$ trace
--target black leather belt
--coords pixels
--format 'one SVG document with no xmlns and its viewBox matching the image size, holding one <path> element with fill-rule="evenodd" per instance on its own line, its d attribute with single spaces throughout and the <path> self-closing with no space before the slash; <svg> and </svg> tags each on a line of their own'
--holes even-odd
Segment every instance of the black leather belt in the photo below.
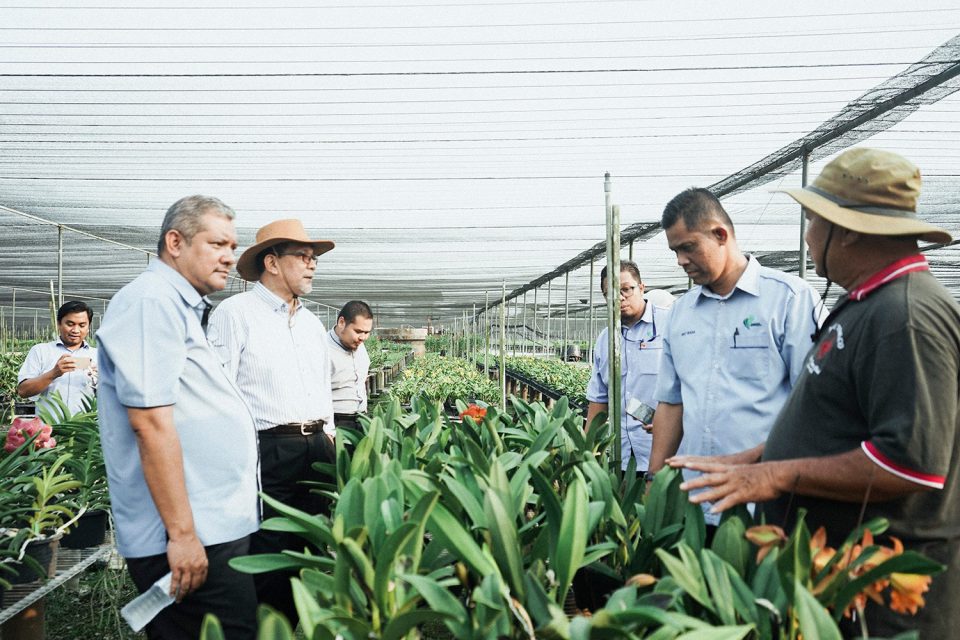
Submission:
<svg viewBox="0 0 960 640">
<path fill-rule="evenodd" d="M 321 432 L 326 421 L 322 420 L 316 420 L 299 423 L 290 423 L 281 425 L 258 432 L 262 435 L 297 435 L 306 436 Z"/>
</svg>

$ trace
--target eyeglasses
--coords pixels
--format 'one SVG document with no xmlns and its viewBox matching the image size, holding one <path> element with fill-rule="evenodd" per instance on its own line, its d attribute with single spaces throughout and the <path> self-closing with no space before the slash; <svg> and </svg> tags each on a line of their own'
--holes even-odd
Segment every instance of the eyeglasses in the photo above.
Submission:
<svg viewBox="0 0 960 640">
<path fill-rule="evenodd" d="M 625 299 L 630 298 L 633 294 L 634 290 L 639 288 L 639 284 L 627 287 L 620 287 L 619 292 L 620 297 Z M 608 292 L 604 291 L 603 294 L 604 298 L 608 298 Z"/>
<path fill-rule="evenodd" d="M 299 257 L 305 266 L 309 266 L 311 263 L 316 264 L 318 260 L 318 258 L 315 254 L 299 251 L 295 252 L 286 252 L 282 254 L 277 254 L 280 256 L 294 256 Z"/>
</svg>

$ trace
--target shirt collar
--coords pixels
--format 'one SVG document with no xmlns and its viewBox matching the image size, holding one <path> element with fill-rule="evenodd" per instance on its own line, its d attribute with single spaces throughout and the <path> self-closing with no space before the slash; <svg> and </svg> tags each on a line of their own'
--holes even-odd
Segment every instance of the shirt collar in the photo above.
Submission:
<svg viewBox="0 0 960 640">
<path fill-rule="evenodd" d="M 335 329 L 332 328 L 327 331 L 334 344 L 342 349 L 346 352 L 351 352 L 351 350 L 346 347 L 342 342 L 337 334 L 336 335 Z"/>
<path fill-rule="evenodd" d="M 254 286 L 253 290 L 274 312 L 283 313 L 289 313 L 289 307 L 286 301 L 281 298 L 271 291 L 259 281 Z M 295 299 L 296 309 L 295 314 L 304 308 L 302 303 Z"/>
<path fill-rule="evenodd" d="M 848 296 L 851 300 L 860 301 L 864 299 L 876 290 L 888 283 L 912 272 L 923 271 L 929 271 L 929 265 L 924 255 L 917 254 L 903 258 L 892 263 L 872 275 L 861 285 L 848 292 Z"/>
<path fill-rule="evenodd" d="M 149 264 L 146 271 L 155 273 L 168 282 L 177 292 L 188 306 L 197 309 L 202 309 L 207 304 L 211 304 L 209 300 L 205 296 L 201 296 L 197 290 L 176 270 L 164 262 L 160 259 L 153 259 Z"/>
<path fill-rule="evenodd" d="M 68 349 L 62 339 L 62 338 L 58 337 L 54 342 L 55 346 L 62 347 Z M 89 348 L 88 342 L 85 339 L 81 344 L 77 349 L 77 350 Z"/>
<path fill-rule="evenodd" d="M 753 256 L 748 254 L 746 267 L 732 290 L 726 296 L 720 296 L 705 286 L 700 286 L 698 301 L 703 297 L 707 297 L 720 300 L 725 300 L 732 296 L 735 290 L 739 289 L 744 292 L 751 295 L 756 296 L 760 296 L 760 264 Z"/>
</svg>

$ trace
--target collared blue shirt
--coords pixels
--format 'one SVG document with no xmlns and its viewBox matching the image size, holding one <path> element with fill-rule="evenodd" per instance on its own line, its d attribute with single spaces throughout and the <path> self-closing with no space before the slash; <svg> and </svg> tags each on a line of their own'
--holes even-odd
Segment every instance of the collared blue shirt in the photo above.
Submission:
<svg viewBox="0 0 960 640">
<path fill-rule="evenodd" d="M 31 399 L 37 402 L 37 414 L 43 409 L 51 410 L 52 404 L 48 398 L 58 391 L 61 398 L 72 413 L 77 413 L 83 410 L 83 399 L 92 397 L 95 393 L 91 368 L 71 371 L 53 380 L 47 388 L 37 396 L 32 396 Z M 66 355 L 89 357 L 93 365 L 97 366 L 97 350 L 84 341 L 80 347 L 72 351 L 63 344 L 62 339 L 50 342 L 36 344 L 30 349 L 18 374 L 18 385 L 25 380 L 37 377 L 53 369 L 60 357 Z"/>
<path fill-rule="evenodd" d="M 637 470 L 644 471 L 649 467 L 652 436 L 642 428 L 641 422 L 626 413 L 627 402 L 633 398 L 656 409 L 655 390 L 663 347 L 662 335 L 670 316 L 670 309 L 647 302 L 641 318 L 630 327 L 621 327 L 621 455 L 622 467 L 626 470 L 631 454 L 637 459 Z M 598 337 L 594 351 L 592 373 L 585 395 L 590 402 L 608 404 L 609 368 L 608 328 L 604 328 Z"/>
<path fill-rule="evenodd" d="M 119 550 L 124 557 L 143 557 L 167 552 L 166 533 L 143 476 L 137 442 L 126 409 L 173 406 L 174 420 L 180 442 L 187 492 L 198 536 L 205 547 L 242 538 L 258 529 L 258 457 L 253 418 L 205 337 L 200 321 L 206 302 L 184 277 L 160 260 L 153 260 L 145 272 L 114 295 L 97 333 L 100 349 L 100 380 L 98 405 L 103 446 Z"/>
<path fill-rule="evenodd" d="M 671 321 L 664 333 L 664 350 L 655 397 L 660 401 L 683 405 L 683 436 L 678 453 L 705 456 L 725 455 L 749 449 L 765 441 L 774 421 L 803 367 L 805 356 L 812 345 L 811 337 L 817 326 L 815 314 L 820 298 L 801 278 L 761 266 L 751 255 L 746 268 L 733 290 L 726 296 L 718 296 L 707 288 L 695 286 L 678 300 L 671 309 Z M 684 470 L 685 476 L 691 477 L 697 474 Z"/>
<path fill-rule="evenodd" d="M 288 304 L 258 281 L 250 291 L 234 295 L 220 303 L 211 315 L 207 333 L 208 339 L 231 379 L 235 381 L 253 413 L 257 429 L 264 430 L 284 424 L 325 420 L 324 430 L 330 434 L 335 433 L 330 374 L 330 362 L 325 335 L 326 331 L 321 321 L 300 302 L 292 316 Z"/>
</svg>

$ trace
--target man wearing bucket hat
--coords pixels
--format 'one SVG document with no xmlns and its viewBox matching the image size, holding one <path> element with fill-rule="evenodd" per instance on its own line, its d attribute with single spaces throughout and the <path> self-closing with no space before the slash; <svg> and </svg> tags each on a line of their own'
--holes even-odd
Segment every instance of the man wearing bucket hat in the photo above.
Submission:
<svg viewBox="0 0 960 640">
<path fill-rule="evenodd" d="M 301 303 L 300 297 L 310 293 L 318 256 L 334 248 L 332 241 L 311 239 L 298 219 L 272 221 L 257 232 L 255 244 L 242 253 L 236 268 L 242 279 L 256 283 L 251 290 L 232 296 L 220 304 L 212 314 L 206 336 L 248 403 L 256 423 L 260 454 L 261 484 L 264 494 L 314 515 L 324 509 L 324 501 L 302 481 L 319 481 L 324 478 L 311 467 L 315 461 L 334 462 L 334 428 L 329 356 L 323 323 Z M 297 621 L 288 572 L 272 572 L 255 576 L 258 599 L 285 614 L 295 628 Z M 303 540 L 296 535 L 260 530 L 251 539 L 251 553 L 278 553 L 283 549 L 303 548 Z M 277 515 L 269 505 L 263 504 L 263 519 Z"/>
<path fill-rule="evenodd" d="M 924 596 L 895 592 L 889 609 L 867 601 L 866 619 L 870 633 L 887 638 L 903 630 L 918 629 L 922 638 L 952 638 L 960 626 L 960 479 L 960 413 L 958 409 L 958 372 L 960 368 L 960 308 L 932 275 L 916 241 L 951 242 L 948 232 L 918 219 L 915 212 L 921 184 L 919 169 L 895 153 L 855 147 L 830 162 L 809 188 L 784 190 L 800 203 L 809 222 L 806 238 L 818 274 L 846 289 L 818 333 L 803 372 L 768 437 L 760 464 L 733 466 L 720 459 L 674 458 L 670 464 L 705 472 L 685 488 L 708 488 L 694 500 L 714 500 L 717 511 L 750 501 L 761 501 L 769 523 L 794 522 L 799 509 L 807 510 L 806 522 L 811 530 L 825 526 L 831 546 L 838 546 L 860 520 L 860 505 L 864 503 L 863 521 L 882 516 L 891 522 L 887 534 L 897 537 L 904 545 L 948 566 L 947 572 L 934 578 L 925 597 L 927 605 L 913 618 L 890 610 L 915 611 Z"/>
</svg>

